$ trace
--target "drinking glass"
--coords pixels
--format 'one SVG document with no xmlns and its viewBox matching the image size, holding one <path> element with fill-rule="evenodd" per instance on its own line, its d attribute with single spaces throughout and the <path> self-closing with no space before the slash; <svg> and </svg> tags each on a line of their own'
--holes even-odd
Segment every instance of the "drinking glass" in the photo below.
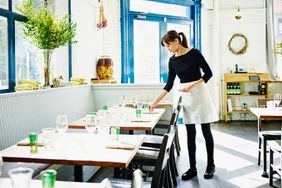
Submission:
<svg viewBox="0 0 282 188">
<path fill-rule="evenodd" d="M 66 132 L 67 128 L 68 130 L 68 120 L 66 115 L 58 115 L 56 119 L 56 126 L 57 130 L 59 133 L 63 133 Z"/>
<path fill-rule="evenodd" d="M 47 127 L 49 128 L 44 128 L 42 129 L 43 141 L 44 147 L 45 149 L 49 149 L 53 147 L 53 142 L 52 142 L 55 132 L 56 134 L 56 129 L 51 127 Z"/>
<path fill-rule="evenodd" d="M 42 184 L 42 188 L 54 188 L 55 186 L 56 177 L 57 171 L 56 171 L 52 169 L 47 169 L 49 170 L 45 170 L 40 173 Z"/>
<path fill-rule="evenodd" d="M 30 181 L 32 177 L 34 170 L 30 168 L 20 167 L 18 168 L 10 169 L 8 173 L 12 181 L 13 188 L 29 188 L 30 184 Z"/>
<path fill-rule="evenodd" d="M 133 108 L 136 108 L 137 102 L 137 98 L 134 96 L 133 98 L 132 96 L 131 103 L 133 106 Z"/>
<path fill-rule="evenodd" d="M 38 142 L 38 133 L 36 132 L 30 132 L 29 135 L 30 147 L 30 151 L 33 155 L 34 154 L 38 152 L 38 144 L 37 146 Z"/>
<path fill-rule="evenodd" d="M 274 95 L 274 99 L 275 107 L 277 107 L 278 108 L 281 101 L 281 94 L 277 93 L 275 94 Z"/>
<path fill-rule="evenodd" d="M 95 132 L 96 128 L 97 122 L 96 116 L 92 114 L 88 114 L 86 117 L 86 123 L 85 127 L 87 132 L 91 134 Z"/>
</svg>

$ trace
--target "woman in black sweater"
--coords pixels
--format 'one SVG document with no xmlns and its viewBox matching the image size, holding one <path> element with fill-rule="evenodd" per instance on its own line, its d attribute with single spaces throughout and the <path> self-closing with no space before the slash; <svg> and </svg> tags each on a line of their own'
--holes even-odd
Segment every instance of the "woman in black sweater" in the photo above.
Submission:
<svg viewBox="0 0 282 188">
<path fill-rule="evenodd" d="M 207 154 L 207 167 L 204 176 L 205 180 L 212 178 L 215 172 L 214 157 L 214 143 L 211 131 L 210 124 L 212 122 L 218 121 L 218 116 L 211 98 L 205 83 L 207 83 L 212 76 L 212 71 L 201 53 L 196 49 L 188 47 L 186 37 L 183 32 L 178 33 L 174 30 L 165 32 L 161 42 L 168 50 L 174 54 L 169 61 L 169 67 L 168 80 L 162 93 L 158 96 L 150 107 L 150 111 L 154 109 L 159 102 L 163 99 L 173 86 L 176 75 L 180 78 L 181 86 L 178 92 L 182 92 L 183 119 L 186 126 L 187 134 L 188 151 L 189 155 L 190 167 L 182 176 L 182 180 L 188 180 L 196 176 L 197 176 L 196 161 L 196 146 L 195 142 L 196 136 L 196 131 L 195 124 L 201 124 L 202 132 L 205 138 Z M 202 76 L 201 69 L 203 73 Z"/>
</svg>

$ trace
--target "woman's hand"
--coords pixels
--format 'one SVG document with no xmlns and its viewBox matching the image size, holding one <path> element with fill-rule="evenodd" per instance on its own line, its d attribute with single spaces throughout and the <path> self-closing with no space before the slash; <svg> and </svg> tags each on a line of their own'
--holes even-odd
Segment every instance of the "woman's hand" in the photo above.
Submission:
<svg viewBox="0 0 282 188">
<path fill-rule="evenodd" d="M 150 112 L 154 110 L 154 109 L 157 105 L 157 103 L 152 103 L 151 105 L 150 103 L 149 110 Z"/>
<path fill-rule="evenodd" d="M 179 92 L 188 92 L 193 88 L 191 86 L 188 86 L 184 87 L 180 89 L 179 88 Z"/>
</svg>

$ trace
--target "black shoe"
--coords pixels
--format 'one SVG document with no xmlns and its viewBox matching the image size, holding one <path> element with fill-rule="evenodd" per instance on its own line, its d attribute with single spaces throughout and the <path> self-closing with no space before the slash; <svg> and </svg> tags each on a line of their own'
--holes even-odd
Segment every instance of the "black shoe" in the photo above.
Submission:
<svg viewBox="0 0 282 188">
<path fill-rule="evenodd" d="M 197 176 L 197 170 L 195 169 L 190 169 L 182 175 L 182 180 L 189 180 L 196 176 Z"/>
<path fill-rule="evenodd" d="M 205 172 L 204 177 L 206 179 L 211 179 L 213 176 L 215 172 L 215 166 L 211 166 L 213 167 L 207 167 Z"/>
</svg>

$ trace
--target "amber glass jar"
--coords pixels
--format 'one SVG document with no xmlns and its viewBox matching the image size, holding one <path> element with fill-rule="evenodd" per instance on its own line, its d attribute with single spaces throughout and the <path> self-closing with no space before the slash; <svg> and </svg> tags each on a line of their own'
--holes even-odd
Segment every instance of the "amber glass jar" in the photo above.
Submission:
<svg viewBox="0 0 282 188">
<path fill-rule="evenodd" d="M 108 56 L 102 56 L 98 59 L 97 63 L 97 67 L 96 67 L 98 78 L 101 79 L 109 80 L 113 78 L 113 63 L 112 59 Z"/>
</svg>

